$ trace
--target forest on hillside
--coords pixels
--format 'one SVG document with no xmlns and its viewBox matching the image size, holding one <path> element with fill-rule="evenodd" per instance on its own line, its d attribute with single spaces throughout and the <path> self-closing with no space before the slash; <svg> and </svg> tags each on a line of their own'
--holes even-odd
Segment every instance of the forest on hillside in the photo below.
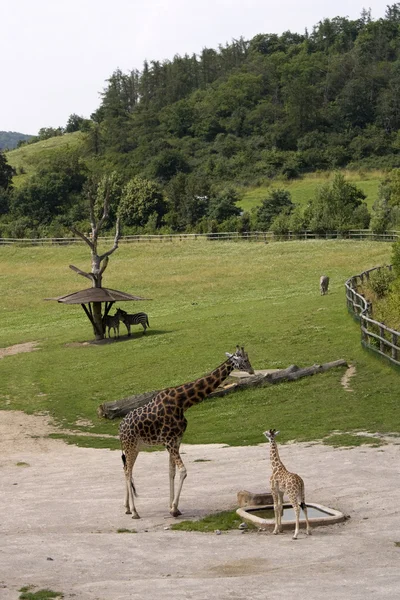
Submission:
<svg viewBox="0 0 400 600">
<path fill-rule="evenodd" d="M 356 21 L 343 17 L 322 20 L 308 33 L 259 34 L 250 40 L 238 39 L 216 49 L 204 48 L 200 55 L 176 56 L 171 60 L 145 62 L 142 68 L 125 73 L 117 69 L 106 82 L 98 109 L 88 119 L 73 113 L 64 128 L 43 128 L 32 142 L 80 130 L 84 141 L 75 149 L 59 146 L 20 187 L 13 189 L 12 176 L 0 192 L 0 234 L 17 236 L 64 233 L 70 224 L 87 220 L 87 199 L 92 194 L 112 196 L 113 216 L 120 214 L 126 231 L 198 231 L 305 228 L 320 230 L 368 227 L 371 218 L 362 191 L 337 175 L 332 185 L 323 186 L 304 210 L 294 205 L 287 190 L 273 190 L 254 213 L 244 215 L 237 205 L 241 186 L 262 184 L 276 177 L 291 179 L 316 170 L 351 168 L 380 168 L 387 171 L 371 221 L 376 231 L 396 224 L 398 219 L 400 150 L 400 2 L 387 7 L 385 17 L 376 21 L 366 9 Z"/>
<path fill-rule="evenodd" d="M 18 132 L 6 131 L 0 131 L 0 150 L 11 150 L 15 148 L 22 142 L 26 142 L 30 140 L 33 136 L 27 134 L 23 134 Z"/>
</svg>

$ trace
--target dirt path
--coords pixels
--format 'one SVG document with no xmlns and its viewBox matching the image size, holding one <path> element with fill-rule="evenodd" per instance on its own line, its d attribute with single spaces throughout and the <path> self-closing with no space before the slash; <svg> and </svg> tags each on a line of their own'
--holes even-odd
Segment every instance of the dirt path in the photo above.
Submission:
<svg viewBox="0 0 400 600">
<path fill-rule="evenodd" d="M 336 449 L 318 444 L 292 444 L 281 447 L 281 457 L 288 467 L 304 476 L 308 500 L 336 508 L 352 517 L 344 524 L 316 528 L 309 539 L 301 532 L 298 541 L 292 541 L 290 533 L 274 536 L 268 533 L 234 531 L 220 535 L 169 531 L 168 525 L 176 520 L 168 517 L 168 462 L 166 452 L 141 453 L 135 469 L 135 483 L 138 489 L 137 508 L 143 519 L 136 521 L 125 515 L 123 505 L 124 483 L 119 452 L 79 448 L 43 437 L 55 429 L 44 418 L 0 410 L 0 600 L 16 600 L 20 587 L 28 585 L 60 591 L 67 598 L 83 600 L 228 599 L 334 599 L 397 598 L 400 584 L 400 503 L 399 469 L 400 445 L 393 443 L 377 448 Z M 184 518 L 198 517 L 214 511 L 236 507 L 236 493 L 242 489 L 257 491 L 268 489 L 269 463 L 266 444 L 250 447 L 226 447 L 219 445 L 183 446 L 183 457 L 188 469 L 180 506 Z M 138 533 L 118 533 L 118 529 L 131 529 Z"/>
<path fill-rule="evenodd" d="M 30 352 L 40 349 L 37 348 L 38 342 L 27 342 L 25 343 L 17 344 L 4 348 L 0 348 L 0 359 L 9 356 L 21 353 Z"/>
</svg>

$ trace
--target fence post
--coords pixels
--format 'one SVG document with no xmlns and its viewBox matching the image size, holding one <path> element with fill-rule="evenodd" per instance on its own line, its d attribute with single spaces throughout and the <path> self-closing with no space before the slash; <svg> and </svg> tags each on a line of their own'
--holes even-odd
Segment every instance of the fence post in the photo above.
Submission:
<svg viewBox="0 0 400 600">
<path fill-rule="evenodd" d="M 346 289 L 346 295 L 347 305 L 348 311 L 351 307 L 350 290 L 347 286 Z"/>
<path fill-rule="evenodd" d="M 397 348 L 392 347 L 391 350 L 391 354 L 393 359 L 397 361 L 398 356 L 398 352 Z M 396 346 L 398 345 L 398 336 L 396 333 L 392 333 L 392 344 Z"/>
<path fill-rule="evenodd" d="M 361 315 L 361 326 L 362 340 L 367 346 L 369 343 L 368 335 L 366 330 L 368 329 L 368 323 Z"/>
<path fill-rule="evenodd" d="M 379 327 L 380 335 L 380 341 L 379 339 L 380 347 L 380 351 L 384 353 L 385 349 L 384 336 L 384 328 L 381 324 Z"/>
</svg>

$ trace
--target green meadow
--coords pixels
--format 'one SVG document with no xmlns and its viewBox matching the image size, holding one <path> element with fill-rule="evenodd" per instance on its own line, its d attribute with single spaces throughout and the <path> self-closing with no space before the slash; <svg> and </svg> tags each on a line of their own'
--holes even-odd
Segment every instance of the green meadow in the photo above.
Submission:
<svg viewBox="0 0 400 600">
<path fill-rule="evenodd" d="M 21 186 L 29 176 L 35 173 L 45 161 L 54 156 L 54 152 L 59 149 L 65 150 L 77 148 L 82 145 L 83 135 L 80 131 L 75 133 L 64 134 L 61 136 L 57 136 L 31 144 L 27 144 L 6 153 L 7 160 L 10 165 L 16 169 L 17 174 L 13 179 L 13 185 L 17 187 Z"/>
<path fill-rule="evenodd" d="M 152 299 L 142 302 L 120 304 L 130 312 L 146 311 L 151 325 L 146 336 L 139 325 L 128 339 L 122 323 L 120 341 L 96 345 L 83 343 L 93 339 L 92 327 L 80 306 L 70 306 L 43 300 L 88 287 L 88 282 L 67 268 L 70 263 L 84 270 L 90 269 L 89 253 L 84 245 L 65 247 L 0 247 L 0 311 L 1 317 L 0 348 L 26 342 L 38 342 L 38 350 L 0 358 L 0 409 L 22 410 L 28 413 L 49 413 L 67 436 L 74 430 L 69 442 L 80 444 L 79 433 L 103 434 L 82 439 L 85 445 L 115 447 L 116 441 L 106 435 L 117 435 L 118 423 L 98 418 L 96 410 L 99 404 L 134 394 L 187 382 L 206 374 L 225 360 L 225 352 L 233 352 L 237 344 L 244 346 L 255 369 L 286 367 L 294 363 L 301 367 L 342 358 L 356 365 L 356 375 L 348 382 L 352 391 L 346 391 L 340 381 L 346 369 L 340 368 L 294 382 L 252 389 L 203 402 L 186 413 L 189 424 L 184 439 L 188 443 L 256 444 L 265 441 L 261 432 L 270 427 L 281 429 L 281 440 L 314 440 L 332 437 L 332 432 L 351 433 L 358 431 L 400 432 L 400 412 L 398 406 L 399 372 L 361 348 L 359 327 L 346 310 L 344 283 L 347 278 L 367 268 L 390 262 L 391 244 L 345 241 L 323 241 L 259 243 L 195 240 L 182 242 L 156 242 L 133 245 L 123 244 L 111 257 L 102 285 Z M 331 276 L 330 294 L 320 297 L 319 278 L 323 272 Z"/>
<path fill-rule="evenodd" d="M 280 188 L 287 189 L 291 195 L 292 202 L 304 206 L 311 200 L 320 186 L 332 181 L 335 173 L 327 171 L 309 174 L 299 179 L 291 180 L 272 180 L 270 184 L 266 186 L 252 187 L 242 190 L 242 198 L 239 203 L 242 209 L 248 211 L 260 205 L 263 199 L 267 198 L 272 189 Z M 375 170 L 358 172 L 358 171 L 341 170 L 346 180 L 347 181 L 356 185 L 363 191 L 366 196 L 365 201 L 370 211 L 377 197 L 379 185 L 383 179 L 384 175 L 383 171 Z"/>
</svg>

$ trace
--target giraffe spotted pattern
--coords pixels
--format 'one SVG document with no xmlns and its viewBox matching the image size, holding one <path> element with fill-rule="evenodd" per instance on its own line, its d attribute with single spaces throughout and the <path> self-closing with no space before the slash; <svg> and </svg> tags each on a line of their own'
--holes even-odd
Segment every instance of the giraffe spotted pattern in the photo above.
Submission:
<svg viewBox="0 0 400 600">
<path fill-rule="evenodd" d="M 280 459 L 275 438 L 279 431 L 273 429 L 263 432 L 270 443 L 270 458 L 272 470 L 272 474 L 270 478 L 271 491 L 274 503 L 275 525 L 273 533 L 278 535 L 282 530 L 281 519 L 283 511 L 283 499 L 285 492 L 288 497 L 294 510 L 296 518 L 295 532 L 292 539 L 297 539 L 299 528 L 300 507 L 303 509 L 306 521 L 307 531 L 307 535 L 311 535 L 311 531 L 308 520 L 307 507 L 305 503 L 305 492 L 303 479 L 298 475 L 287 470 Z"/>
<path fill-rule="evenodd" d="M 226 379 L 233 369 L 255 373 L 243 348 L 238 346 L 234 354 L 227 353 L 227 360 L 206 376 L 185 384 L 165 389 L 159 392 L 149 403 L 130 412 L 121 422 L 119 429 L 126 484 L 125 506 L 127 514 L 132 514 L 132 518 L 139 518 L 134 502 L 135 490 L 132 475 L 134 465 L 139 452 L 144 445 L 163 445 L 169 453 L 170 510 L 170 514 L 175 517 L 181 514 L 178 507 L 182 487 L 187 474 L 186 468 L 181 458 L 179 451 L 182 438 L 187 426 L 187 421 L 183 413 L 190 407 L 201 402 Z M 179 472 L 179 483 L 175 491 L 175 482 L 176 468 Z"/>
</svg>

